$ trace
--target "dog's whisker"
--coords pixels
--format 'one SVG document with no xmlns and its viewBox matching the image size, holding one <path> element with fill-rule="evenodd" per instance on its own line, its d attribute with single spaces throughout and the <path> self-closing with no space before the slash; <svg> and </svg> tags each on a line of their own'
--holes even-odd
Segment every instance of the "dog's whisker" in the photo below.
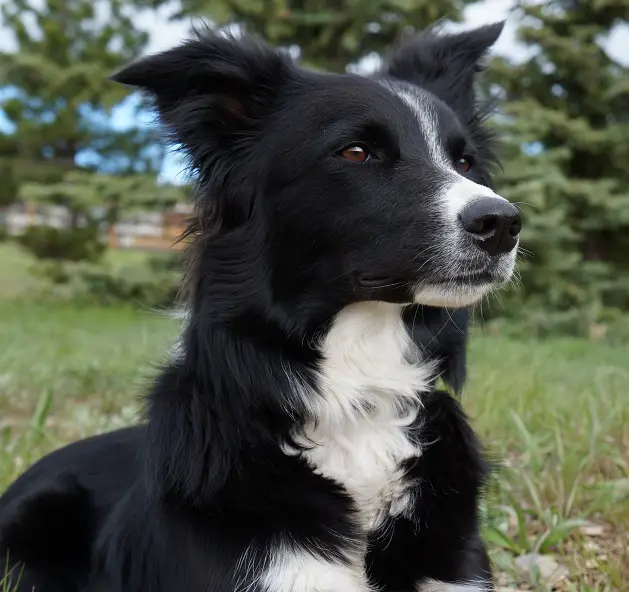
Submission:
<svg viewBox="0 0 629 592">
<path fill-rule="evenodd" d="M 528 202 L 520 201 L 516 202 L 510 202 L 514 205 L 518 206 L 522 205 L 526 205 L 531 207 L 535 209 L 537 209 L 537 206 Z"/>
</svg>

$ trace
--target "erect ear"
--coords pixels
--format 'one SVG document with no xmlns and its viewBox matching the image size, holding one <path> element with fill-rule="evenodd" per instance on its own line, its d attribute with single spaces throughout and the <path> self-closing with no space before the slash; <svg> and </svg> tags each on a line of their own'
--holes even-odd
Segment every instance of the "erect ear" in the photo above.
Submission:
<svg viewBox="0 0 629 592">
<path fill-rule="evenodd" d="M 255 39 L 247 37 L 239 38 L 226 36 L 206 30 L 195 34 L 194 38 L 173 49 L 144 58 L 131 64 L 111 77 L 114 81 L 141 89 L 153 98 L 162 123 L 171 134 L 173 140 L 187 148 L 196 166 L 218 140 L 224 148 L 230 134 L 236 133 L 240 139 L 247 137 L 247 131 L 253 131 L 272 105 L 282 86 L 296 70 L 288 56 Z"/>
<path fill-rule="evenodd" d="M 482 69 L 482 59 L 501 34 L 505 21 L 497 23 L 454 34 L 442 34 L 432 27 L 401 45 L 395 50 L 385 68 L 387 74 L 396 78 L 420 85 L 443 99 L 453 103 L 474 100 L 473 92 L 474 74 Z"/>
</svg>

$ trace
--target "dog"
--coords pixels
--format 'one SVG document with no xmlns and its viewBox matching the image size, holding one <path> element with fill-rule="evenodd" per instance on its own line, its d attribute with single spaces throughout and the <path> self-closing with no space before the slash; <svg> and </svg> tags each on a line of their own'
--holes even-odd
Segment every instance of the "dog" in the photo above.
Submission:
<svg viewBox="0 0 629 592">
<path fill-rule="evenodd" d="M 284 53 L 256 39 L 203 31 L 174 49 L 133 62 L 113 78 L 148 94 L 170 139 L 185 151 L 196 177 L 195 214 L 187 232 L 189 259 L 185 284 L 185 328 L 171 358 L 163 364 L 146 398 L 146 423 L 84 440 L 45 456 L 7 489 L 0 501 L 0 555 L 10 572 L 5 580 L 20 592 L 479 592 L 493 589 L 490 564 L 479 533 L 478 504 L 488 473 L 481 446 L 455 396 L 437 384 L 440 376 L 457 391 L 464 383 L 468 307 L 513 276 L 521 223 L 518 209 L 493 191 L 494 141 L 484 122 L 488 112 L 475 91 L 475 78 L 504 24 L 498 23 L 451 35 L 431 28 L 398 46 L 378 72 L 370 76 L 320 73 L 302 69 Z"/>
</svg>

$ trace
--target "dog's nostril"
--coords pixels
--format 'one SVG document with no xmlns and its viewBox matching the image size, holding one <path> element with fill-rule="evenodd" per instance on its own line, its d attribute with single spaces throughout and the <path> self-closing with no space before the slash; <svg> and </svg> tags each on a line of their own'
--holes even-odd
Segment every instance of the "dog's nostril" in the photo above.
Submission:
<svg viewBox="0 0 629 592">
<path fill-rule="evenodd" d="M 465 216 L 465 209 L 459 216 L 459 220 L 460 220 L 464 229 L 469 233 L 481 235 L 487 235 L 495 231 L 499 223 L 498 216 L 493 215 L 475 216 Z"/>
<path fill-rule="evenodd" d="M 491 216 L 485 216 L 479 219 L 479 224 L 475 225 L 479 228 L 475 232 L 479 234 L 488 234 L 496 230 L 498 224 L 498 220 L 496 216 L 489 215 Z"/>
<path fill-rule="evenodd" d="M 521 230 L 522 226 L 520 217 L 518 215 L 517 219 L 514 219 L 509 228 L 509 234 L 513 237 L 517 237 L 519 234 Z"/>
</svg>

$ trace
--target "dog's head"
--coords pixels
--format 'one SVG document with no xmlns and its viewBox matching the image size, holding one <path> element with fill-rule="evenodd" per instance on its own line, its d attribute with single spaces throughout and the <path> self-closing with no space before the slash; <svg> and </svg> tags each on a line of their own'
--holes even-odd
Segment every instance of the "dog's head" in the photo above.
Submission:
<svg viewBox="0 0 629 592">
<path fill-rule="evenodd" d="M 205 275 L 211 275 L 210 285 L 195 288 L 215 291 L 220 284 L 224 301 L 234 308 L 245 294 L 294 313 L 325 303 L 334 308 L 365 299 L 444 306 L 467 306 L 482 297 L 491 287 L 509 280 L 513 271 L 520 224 L 518 209 L 493 192 L 490 171 L 493 160 L 489 133 L 482 127 L 483 116 L 474 91 L 474 80 L 483 56 L 502 31 L 502 23 L 452 35 L 425 32 L 399 48 L 380 72 L 373 77 L 316 73 L 298 68 L 286 55 L 250 38 L 231 38 L 206 32 L 174 49 L 136 62 L 115 75 L 114 80 L 142 88 L 153 96 L 162 122 L 188 155 L 199 180 L 197 230 L 201 237 Z"/>
</svg>

